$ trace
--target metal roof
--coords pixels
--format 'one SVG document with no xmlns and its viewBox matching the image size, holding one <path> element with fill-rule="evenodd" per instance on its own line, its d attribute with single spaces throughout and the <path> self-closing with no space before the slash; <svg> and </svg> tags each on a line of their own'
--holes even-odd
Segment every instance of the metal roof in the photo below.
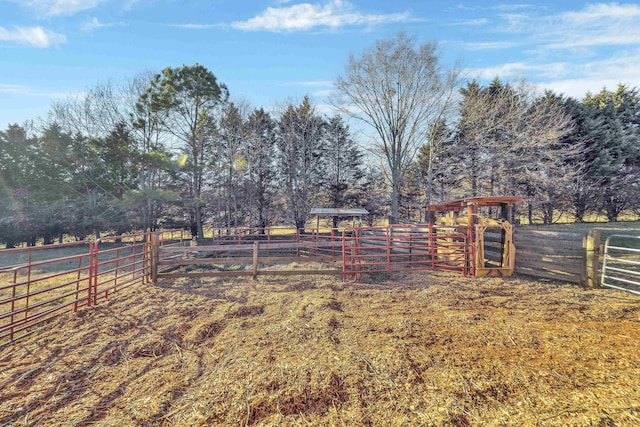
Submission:
<svg viewBox="0 0 640 427">
<path fill-rule="evenodd" d="M 310 212 L 312 216 L 313 215 L 317 215 L 336 216 L 360 216 L 370 214 L 367 210 L 363 208 L 312 208 Z"/>
<path fill-rule="evenodd" d="M 462 199 L 444 203 L 425 206 L 427 210 L 433 212 L 453 211 L 457 212 L 465 208 L 469 205 L 482 206 L 499 206 L 503 204 L 512 204 L 517 202 L 531 199 L 531 197 L 517 196 L 504 196 L 500 197 L 475 197 Z"/>
</svg>

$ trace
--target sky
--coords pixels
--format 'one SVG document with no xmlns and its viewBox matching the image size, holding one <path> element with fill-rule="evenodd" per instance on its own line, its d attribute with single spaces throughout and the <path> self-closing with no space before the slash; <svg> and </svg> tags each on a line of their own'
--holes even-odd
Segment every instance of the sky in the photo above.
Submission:
<svg viewBox="0 0 640 427">
<path fill-rule="evenodd" d="M 332 89 L 332 83 L 343 71 L 350 54 L 356 55 L 373 46 L 376 40 L 392 37 L 402 30 L 419 42 L 437 41 L 443 67 L 451 67 L 457 61 L 463 65 L 465 78 L 488 81 L 498 76 L 505 81 L 526 79 L 542 89 L 549 89 L 580 99 L 588 92 L 599 92 L 604 86 L 613 91 L 619 84 L 640 88 L 640 2 L 601 3 L 570 0 L 553 2 L 444 0 L 417 1 L 403 0 L 192 0 L 0 0 L 0 128 L 46 115 L 52 102 L 87 90 L 108 80 L 123 80 L 145 71 L 159 72 L 166 67 L 203 64 L 228 86 L 232 99 L 248 101 L 252 106 L 268 108 L 288 102 L 297 102 L 307 95 L 323 112 L 331 113 L 327 98 Z"/>
</svg>

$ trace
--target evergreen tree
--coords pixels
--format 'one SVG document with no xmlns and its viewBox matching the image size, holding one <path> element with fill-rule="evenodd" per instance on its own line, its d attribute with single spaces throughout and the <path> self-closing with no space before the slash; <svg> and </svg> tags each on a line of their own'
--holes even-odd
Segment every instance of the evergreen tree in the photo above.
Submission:
<svg viewBox="0 0 640 427">
<path fill-rule="evenodd" d="M 276 126 L 272 118 L 262 109 L 257 109 L 249 116 L 247 127 L 248 134 L 245 157 L 248 165 L 246 187 L 248 209 L 255 215 L 257 227 L 264 228 L 270 225 L 273 214 L 273 206 L 277 191 L 275 158 Z"/>
<path fill-rule="evenodd" d="M 353 207 L 357 206 L 357 189 L 360 179 L 365 175 L 362 169 L 363 163 L 363 153 L 349 133 L 349 129 L 340 116 L 334 116 L 327 122 L 325 137 L 326 142 L 323 154 L 326 160 L 326 187 L 328 203 L 331 207 L 338 208 Z M 340 220 L 339 216 L 333 216 L 333 228 L 337 227 Z"/>
<path fill-rule="evenodd" d="M 278 138 L 280 177 L 289 216 L 296 228 L 300 229 L 304 228 L 312 206 L 321 203 L 318 197 L 320 191 L 326 180 L 326 159 L 323 155 L 325 148 L 324 128 L 325 124 L 322 118 L 317 114 L 306 96 L 299 106 L 289 105 L 280 119 L 278 129 Z"/>
</svg>

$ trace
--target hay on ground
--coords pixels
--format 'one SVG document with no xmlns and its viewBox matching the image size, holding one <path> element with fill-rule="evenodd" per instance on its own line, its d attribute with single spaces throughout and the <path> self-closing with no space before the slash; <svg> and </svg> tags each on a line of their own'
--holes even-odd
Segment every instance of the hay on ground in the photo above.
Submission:
<svg viewBox="0 0 640 427">
<path fill-rule="evenodd" d="M 574 286 L 512 278 L 467 278 L 445 273 L 418 273 L 353 284 L 325 277 L 219 281 L 179 280 L 130 288 L 93 307 L 60 318 L 36 334 L 0 351 L 0 425 L 101 425 L 174 426 L 257 425 L 396 426 L 538 425 L 609 426 L 640 425 L 640 298 L 610 290 L 584 290 Z"/>
</svg>

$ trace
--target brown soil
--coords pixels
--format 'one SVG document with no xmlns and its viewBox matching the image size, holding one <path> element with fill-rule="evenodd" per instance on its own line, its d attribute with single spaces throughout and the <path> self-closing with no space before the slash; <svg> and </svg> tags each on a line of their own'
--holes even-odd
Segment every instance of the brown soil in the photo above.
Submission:
<svg viewBox="0 0 640 427">
<path fill-rule="evenodd" d="M 353 284 L 320 277 L 296 279 L 262 279 L 258 281 L 178 281 L 136 287 L 117 293 L 97 306 L 64 316 L 35 334 L 0 350 L 0 425 L 205 426 L 213 425 L 428 426 L 521 426 L 526 425 L 619 426 L 640 425 L 640 298 L 627 294 L 523 279 L 465 278 L 456 275 L 429 273 L 372 278 Z"/>
</svg>

